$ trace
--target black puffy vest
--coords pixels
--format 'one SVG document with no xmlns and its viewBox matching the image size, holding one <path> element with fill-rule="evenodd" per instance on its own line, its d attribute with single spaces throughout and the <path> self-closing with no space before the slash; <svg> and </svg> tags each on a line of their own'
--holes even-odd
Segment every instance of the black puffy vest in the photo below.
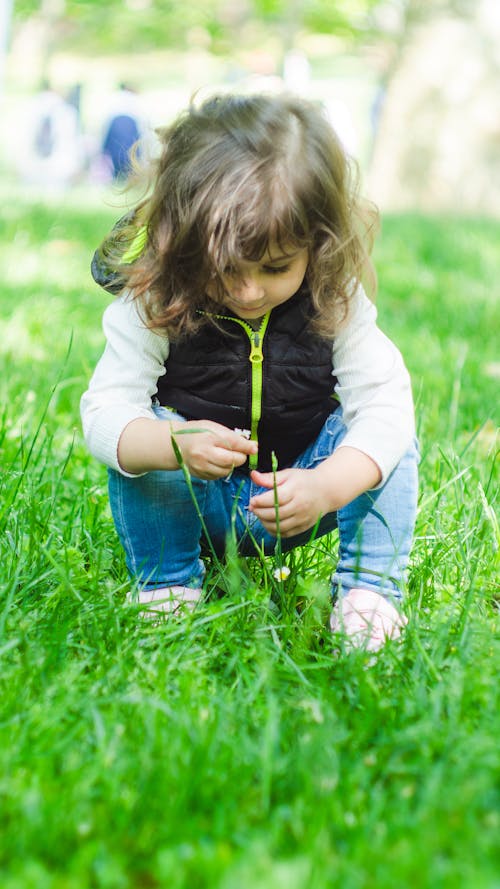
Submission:
<svg viewBox="0 0 500 889">
<path fill-rule="evenodd" d="M 275 451 L 279 469 L 289 466 L 318 435 L 327 417 L 338 404 L 333 391 L 337 380 L 332 375 L 332 341 L 311 333 L 307 320 L 313 315 L 310 297 L 305 289 L 301 289 L 294 297 L 272 311 L 262 342 L 262 394 L 259 405 L 260 415 L 257 431 L 259 447 L 257 468 L 263 471 L 271 470 L 271 452 Z M 174 408 L 187 419 L 210 419 L 232 428 L 250 429 L 252 417 L 252 367 L 249 357 L 251 349 L 250 336 L 237 320 L 233 320 L 229 314 L 217 321 L 218 327 L 208 321 L 195 335 L 171 343 L 165 375 L 159 378 L 157 397 L 161 405 Z"/>
</svg>

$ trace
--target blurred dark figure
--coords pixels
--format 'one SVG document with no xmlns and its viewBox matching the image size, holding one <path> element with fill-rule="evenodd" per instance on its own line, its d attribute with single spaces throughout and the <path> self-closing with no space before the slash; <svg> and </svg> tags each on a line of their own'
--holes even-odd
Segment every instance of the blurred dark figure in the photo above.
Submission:
<svg viewBox="0 0 500 889">
<path fill-rule="evenodd" d="M 65 188 L 77 181 L 83 167 L 84 155 L 77 112 L 74 106 L 60 93 L 44 80 L 39 92 L 27 101 L 20 120 L 20 131 L 15 161 L 23 180 L 30 184 L 44 186 Z"/>
<path fill-rule="evenodd" d="M 119 98 L 117 105 L 116 112 L 109 121 L 103 142 L 102 152 L 110 164 L 113 179 L 124 179 L 128 177 L 131 169 L 130 152 L 135 143 L 142 137 L 142 127 L 138 112 L 138 105 L 136 93 L 131 87 L 121 83 Z M 140 149 L 137 149 L 137 156 L 140 157 Z"/>
<path fill-rule="evenodd" d="M 82 97 L 82 83 L 75 83 L 68 92 L 67 99 L 68 104 L 75 109 L 76 114 L 80 131 L 82 130 L 82 115 L 81 111 Z"/>
</svg>

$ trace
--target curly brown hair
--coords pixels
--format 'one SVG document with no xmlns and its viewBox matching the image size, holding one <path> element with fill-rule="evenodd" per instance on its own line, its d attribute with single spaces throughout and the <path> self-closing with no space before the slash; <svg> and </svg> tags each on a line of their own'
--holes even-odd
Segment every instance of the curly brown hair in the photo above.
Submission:
<svg viewBox="0 0 500 889">
<path fill-rule="evenodd" d="M 319 105 L 289 95 L 217 95 L 189 108 L 169 127 L 161 131 L 162 151 L 152 170 L 150 193 L 116 239 L 106 244 L 105 252 L 126 287 L 131 289 L 149 326 L 167 330 L 172 337 L 192 332 L 213 311 L 219 311 L 224 297 L 222 277 L 227 267 L 236 267 L 241 260 L 259 261 L 271 242 L 288 249 L 308 247 L 309 257 L 306 279 L 316 313 L 312 321 L 317 332 L 331 337 L 347 315 L 349 302 L 356 283 L 372 269 L 369 256 L 377 214 L 358 198 L 357 169 L 347 155 Z M 124 246 L 134 240 L 140 226 L 145 246 L 133 262 L 123 262 Z"/>
</svg>

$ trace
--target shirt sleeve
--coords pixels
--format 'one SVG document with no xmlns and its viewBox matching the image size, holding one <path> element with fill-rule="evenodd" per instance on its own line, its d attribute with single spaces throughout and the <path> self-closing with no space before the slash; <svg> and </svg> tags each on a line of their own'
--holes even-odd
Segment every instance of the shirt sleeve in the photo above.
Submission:
<svg viewBox="0 0 500 889">
<path fill-rule="evenodd" d="M 333 350 L 333 371 L 338 381 L 336 392 L 342 406 L 347 433 L 340 446 L 358 449 L 373 459 L 381 471 L 382 479 L 379 486 L 384 483 L 410 445 L 415 434 L 414 411 L 410 377 L 399 351 L 392 341 L 377 327 L 377 309 L 359 285 L 354 296 L 348 321 L 336 337 Z"/>
<path fill-rule="evenodd" d="M 82 396 L 80 406 L 84 436 L 87 446 L 94 457 L 106 465 L 126 475 L 118 463 L 118 444 L 122 431 L 133 420 L 141 417 L 156 419 L 150 401 L 157 391 L 157 381 L 165 372 L 164 362 L 168 356 L 169 344 L 167 336 L 147 328 L 139 316 L 135 302 L 126 292 L 108 306 L 103 317 L 103 328 L 106 339 L 105 349 L 97 365 L 86 392 Z"/>
</svg>

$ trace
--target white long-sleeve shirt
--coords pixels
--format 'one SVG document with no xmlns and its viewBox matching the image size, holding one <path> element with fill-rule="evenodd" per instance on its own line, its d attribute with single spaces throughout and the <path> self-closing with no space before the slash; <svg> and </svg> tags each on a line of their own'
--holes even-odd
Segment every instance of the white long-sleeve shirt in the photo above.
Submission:
<svg viewBox="0 0 500 889">
<path fill-rule="evenodd" d="M 360 286 L 354 295 L 347 323 L 335 337 L 332 350 L 332 373 L 337 379 L 336 393 L 341 403 L 347 432 L 342 444 L 359 450 L 373 459 L 381 471 L 383 484 L 410 445 L 415 431 L 413 403 L 410 379 L 399 350 L 378 328 L 376 308 Z M 108 306 L 102 321 L 107 344 L 81 401 L 81 414 L 85 439 L 90 452 L 103 463 L 128 476 L 120 467 L 117 456 L 119 439 L 125 427 L 134 419 L 143 417 L 157 419 L 152 409 L 152 397 L 156 394 L 158 378 L 169 371 L 164 367 L 169 353 L 169 335 L 146 328 L 138 313 L 136 303 L 125 293 Z"/>
</svg>

